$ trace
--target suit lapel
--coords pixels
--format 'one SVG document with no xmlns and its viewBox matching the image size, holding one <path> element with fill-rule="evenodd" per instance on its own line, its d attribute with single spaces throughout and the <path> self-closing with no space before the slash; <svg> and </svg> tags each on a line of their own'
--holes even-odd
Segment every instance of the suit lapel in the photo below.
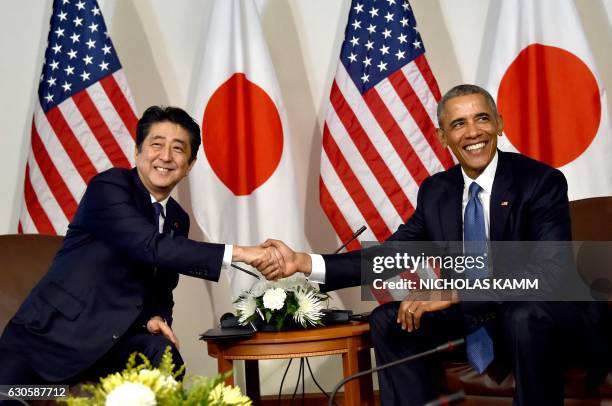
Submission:
<svg viewBox="0 0 612 406">
<path fill-rule="evenodd" d="M 172 235 L 176 234 L 175 225 L 178 227 L 178 223 L 175 221 L 176 217 L 175 211 L 172 203 L 173 201 L 171 197 L 167 202 L 166 209 L 166 215 L 163 229 L 163 233 Z"/>
<path fill-rule="evenodd" d="M 449 171 L 449 177 L 444 186 L 445 190 L 442 196 L 440 196 L 441 201 L 440 206 L 439 217 L 441 220 L 442 232 L 443 238 L 449 241 L 462 241 L 462 203 L 463 181 L 460 166 L 458 165 Z"/>
<path fill-rule="evenodd" d="M 156 225 L 155 211 L 151 202 L 151 196 L 140 179 L 137 172 L 136 168 L 133 168 L 131 171 L 133 182 L 135 186 L 136 200 L 137 206 L 140 210 L 152 224 Z"/>
<path fill-rule="evenodd" d="M 182 223 L 180 213 L 180 207 L 173 198 L 170 198 L 166 206 L 166 217 L 164 225 L 163 232 L 171 235 L 172 236 L 179 235 L 183 236 L 187 234 L 182 230 L 187 225 Z"/>
<path fill-rule="evenodd" d="M 491 195 L 490 208 L 490 241 L 499 241 L 503 240 L 504 230 L 505 230 L 509 214 L 514 203 L 515 193 L 512 188 L 513 178 L 510 161 L 503 152 L 498 151 L 499 156 L 498 167 L 496 172 Z"/>
</svg>

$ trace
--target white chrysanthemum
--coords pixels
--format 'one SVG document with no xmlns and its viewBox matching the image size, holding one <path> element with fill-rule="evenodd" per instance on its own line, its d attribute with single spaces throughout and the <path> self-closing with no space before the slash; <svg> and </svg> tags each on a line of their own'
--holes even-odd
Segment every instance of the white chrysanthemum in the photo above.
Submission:
<svg viewBox="0 0 612 406">
<path fill-rule="evenodd" d="M 144 406 L 154 406 L 157 404 L 154 392 L 147 386 L 140 383 L 126 382 L 114 389 L 107 395 L 105 405 L 108 406 L 121 406 L 125 405 Z"/>
<path fill-rule="evenodd" d="M 316 290 L 297 289 L 295 295 L 298 304 L 298 308 L 293 316 L 295 321 L 305 327 L 309 324 L 315 325 L 322 317 L 322 311 L 324 307 L 323 301 Z"/>
<path fill-rule="evenodd" d="M 286 297 L 286 292 L 281 288 L 273 288 L 267 290 L 264 295 L 263 298 L 264 307 L 273 310 L 279 310 L 283 308 Z"/>
<path fill-rule="evenodd" d="M 248 318 L 249 318 L 256 312 L 257 308 L 257 304 L 255 298 L 249 294 L 244 294 L 246 295 L 241 296 L 235 304 L 235 308 L 239 317 L 239 323 L 244 324 Z"/>
<path fill-rule="evenodd" d="M 307 280 L 302 273 L 297 273 L 287 278 L 279 279 L 277 282 L 278 287 L 283 289 L 286 291 L 295 291 L 301 288 L 307 288 L 311 286 Z"/>
<path fill-rule="evenodd" d="M 250 295 L 251 295 L 256 298 L 262 296 L 269 287 L 271 287 L 270 282 L 264 281 L 259 281 L 254 284 L 249 291 Z"/>
</svg>

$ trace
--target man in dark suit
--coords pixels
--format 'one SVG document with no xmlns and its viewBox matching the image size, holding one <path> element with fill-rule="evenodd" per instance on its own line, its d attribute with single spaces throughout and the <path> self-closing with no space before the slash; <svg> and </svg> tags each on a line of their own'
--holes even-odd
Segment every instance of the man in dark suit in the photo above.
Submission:
<svg viewBox="0 0 612 406">
<path fill-rule="evenodd" d="M 275 269 L 279 261 L 273 252 L 259 247 L 245 247 L 199 242 L 188 239 L 189 217 L 170 194 L 178 182 L 186 176 L 194 164 L 200 143 L 199 125 L 183 110 L 172 107 L 161 108 L 155 106 L 147 109 L 138 123 L 135 155 L 136 167 L 131 170 L 114 168 L 101 173 L 91 179 L 61 247 L 47 273 L 33 289 L 5 329 L 0 341 L 0 384 L 71 383 L 81 379 L 90 379 L 124 368 L 129 355 L 136 350 L 146 355 L 154 364 L 158 364 L 166 347 L 171 345 L 175 365 L 183 365 L 172 328 L 173 289 L 177 286 L 179 274 L 217 281 L 222 269 L 234 261 Z"/>
<path fill-rule="evenodd" d="M 438 135 L 440 142 L 451 149 L 460 165 L 427 178 L 419 189 L 416 212 L 388 239 L 392 241 L 462 241 L 466 244 L 481 241 L 565 241 L 571 240 L 571 232 L 566 180 L 560 171 L 518 154 L 497 151 L 497 138 L 502 133 L 503 121 L 491 96 L 484 89 L 470 85 L 461 85 L 452 89 L 441 99 L 438 109 L 439 126 Z M 515 403 L 521 405 L 563 404 L 563 364 L 573 356 L 580 356 L 584 345 L 584 331 L 589 328 L 582 316 L 583 305 L 569 302 L 510 301 L 505 303 L 464 301 L 455 290 L 444 300 L 420 300 L 412 298 L 379 306 L 371 315 L 371 332 L 378 365 L 430 349 L 451 339 L 466 337 L 466 357 L 480 374 L 493 364 L 501 368 L 509 361 L 516 380 Z M 294 252 L 281 242 L 271 239 L 263 246 L 276 246 L 285 259 L 285 276 L 294 272 L 305 272 L 311 281 L 323 283 L 322 289 L 328 291 L 361 284 L 360 252 L 320 256 Z M 385 370 L 379 376 L 382 405 L 421 405 L 439 396 L 434 381 L 439 368 L 438 359 L 430 357 Z M 529 273 L 535 269 L 527 269 L 524 277 L 537 276 Z M 569 355 L 563 349 L 572 347 Z M 552 269 L 538 270 L 546 273 Z"/>
</svg>

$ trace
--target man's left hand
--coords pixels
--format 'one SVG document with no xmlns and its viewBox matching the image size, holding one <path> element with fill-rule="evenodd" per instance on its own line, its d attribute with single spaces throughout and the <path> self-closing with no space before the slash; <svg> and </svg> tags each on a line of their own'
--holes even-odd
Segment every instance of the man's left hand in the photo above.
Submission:
<svg viewBox="0 0 612 406">
<path fill-rule="evenodd" d="M 420 328 L 421 317 L 428 312 L 433 312 L 445 309 L 458 302 L 457 292 L 453 291 L 448 292 L 443 296 L 449 297 L 450 300 L 420 300 L 421 298 L 428 297 L 432 298 L 434 294 L 440 296 L 440 292 L 414 292 L 417 293 L 416 297 L 406 299 L 402 301 L 399 307 L 397 319 L 397 323 L 401 325 L 403 330 L 411 332 Z"/>
<path fill-rule="evenodd" d="M 170 341 L 175 345 L 178 350 L 179 347 L 179 343 L 177 338 L 173 332 L 171 328 L 163 318 L 159 316 L 153 316 L 147 323 L 146 327 L 148 331 L 152 334 L 162 334 Z"/>
</svg>

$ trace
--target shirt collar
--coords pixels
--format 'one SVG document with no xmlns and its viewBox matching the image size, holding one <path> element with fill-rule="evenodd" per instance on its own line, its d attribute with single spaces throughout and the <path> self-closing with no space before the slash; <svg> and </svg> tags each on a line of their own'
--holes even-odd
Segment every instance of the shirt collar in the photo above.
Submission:
<svg viewBox="0 0 612 406">
<path fill-rule="evenodd" d="M 165 217 L 166 214 L 166 206 L 170 196 L 168 196 L 164 199 L 158 202 L 153 196 L 154 195 L 150 195 L 151 201 L 151 203 L 155 203 L 157 202 L 161 204 L 163 208 L 163 212 L 162 212 Z"/>
<path fill-rule="evenodd" d="M 496 150 L 493 158 L 481 174 L 475 179 L 470 178 L 465 172 L 462 167 L 461 169 L 464 181 L 464 188 L 468 189 L 472 182 L 476 181 L 483 190 L 489 194 L 491 194 L 494 180 L 498 163 L 498 154 L 497 150 Z"/>
</svg>

